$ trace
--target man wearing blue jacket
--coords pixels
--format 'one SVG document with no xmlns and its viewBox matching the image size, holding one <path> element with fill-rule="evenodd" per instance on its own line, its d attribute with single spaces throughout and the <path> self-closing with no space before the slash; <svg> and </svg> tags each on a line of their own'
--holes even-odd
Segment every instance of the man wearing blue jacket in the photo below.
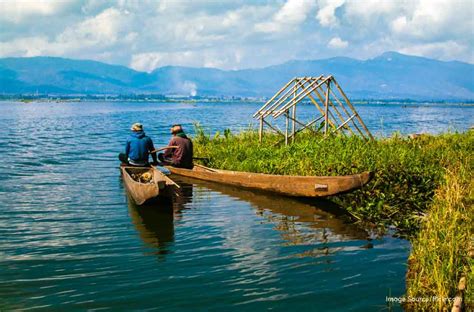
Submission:
<svg viewBox="0 0 474 312">
<path fill-rule="evenodd" d="M 150 137 L 146 136 L 143 130 L 143 126 L 139 123 L 134 123 L 131 128 L 132 132 L 129 138 L 126 143 L 125 153 L 120 153 L 119 158 L 122 163 L 129 164 L 135 166 L 149 166 L 148 160 L 150 152 L 154 151 L 154 146 L 152 141 Z M 157 162 L 156 152 L 151 154 L 154 164 L 158 163 Z"/>
</svg>

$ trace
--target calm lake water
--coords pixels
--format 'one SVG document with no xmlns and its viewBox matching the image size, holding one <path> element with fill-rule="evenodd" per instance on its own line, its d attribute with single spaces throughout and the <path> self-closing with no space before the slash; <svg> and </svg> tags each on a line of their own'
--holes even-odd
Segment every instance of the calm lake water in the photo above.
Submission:
<svg viewBox="0 0 474 312">
<path fill-rule="evenodd" d="M 22 103 L 0 102 L 0 152 L 2 157 L 0 171 L 0 310 L 14 309 L 60 311 L 69 310 L 220 310 L 382 311 L 387 309 L 386 296 L 403 296 L 409 242 L 388 236 L 371 240 L 367 233 L 353 225 L 345 223 L 331 203 L 316 201 L 304 202 L 211 184 L 180 180 L 181 194 L 174 202 L 139 208 L 128 203 L 119 173 L 117 155 L 122 149 L 132 123 L 141 121 L 157 147 L 167 144 L 169 125 L 180 122 L 192 133 L 192 123 L 198 121 L 210 131 L 229 129 L 235 131 L 246 129 L 252 122 L 251 115 L 261 105 L 237 103 L 208 104 L 112 103 Z M 435 105 L 431 106 L 417 104 L 413 106 L 393 105 L 359 105 L 356 109 L 376 136 L 393 132 L 410 133 L 465 130 L 474 124 L 472 106 Z M 309 105 L 299 112 L 308 116 L 314 113 Z"/>
</svg>

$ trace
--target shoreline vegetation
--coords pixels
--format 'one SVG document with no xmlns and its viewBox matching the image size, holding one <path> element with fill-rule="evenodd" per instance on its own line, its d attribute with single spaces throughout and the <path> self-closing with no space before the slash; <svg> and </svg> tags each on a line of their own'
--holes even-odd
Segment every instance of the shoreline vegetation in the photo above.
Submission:
<svg viewBox="0 0 474 312">
<path fill-rule="evenodd" d="M 325 138 L 306 131 L 299 134 L 293 144 L 285 146 L 277 134 L 265 133 L 262 144 L 258 144 L 258 132 L 251 129 L 234 135 L 227 129 L 212 136 L 196 125 L 194 140 L 196 156 L 206 160 L 204 164 L 213 168 L 274 174 L 303 175 L 343 175 L 371 171 L 375 173 L 374 179 L 361 189 L 345 195 L 331 197 L 330 199 L 345 208 L 351 219 L 370 233 L 381 235 L 391 232 L 396 236 L 410 240 L 413 246 L 408 265 L 406 300 L 406 307 L 422 310 L 450 310 L 457 292 L 458 280 L 465 275 L 467 287 L 464 296 L 464 303 L 471 308 L 473 304 L 472 285 L 474 281 L 473 242 L 474 236 L 473 179 L 474 131 L 470 130 L 463 133 L 446 133 L 438 135 L 421 135 L 411 138 L 395 133 L 389 138 L 378 138 L 372 141 L 366 141 L 359 137 L 333 136 Z M 431 298 L 411 302 L 410 298 Z"/>
<path fill-rule="evenodd" d="M 269 99 L 266 97 L 240 96 L 198 96 L 176 95 L 144 94 L 117 95 L 115 94 L 108 95 L 104 94 L 90 95 L 85 95 L 81 94 L 75 95 L 48 95 L 44 94 L 8 95 L 0 95 L 0 102 L 5 101 L 14 101 L 24 103 L 44 102 L 55 103 L 95 102 L 120 102 L 124 101 L 142 103 L 197 103 L 201 102 L 218 103 L 225 102 L 256 103 L 264 103 Z M 415 107 L 418 105 L 453 105 L 474 106 L 474 100 L 454 100 L 432 99 L 426 100 L 408 99 L 387 99 L 369 98 L 367 99 L 357 99 L 350 101 L 356 105 L 367 105 L 371 104 L 390 105 L 407 105 L 407 107 Z M 308 105 L 312 103 L 308 99 Z"/>
</svg>

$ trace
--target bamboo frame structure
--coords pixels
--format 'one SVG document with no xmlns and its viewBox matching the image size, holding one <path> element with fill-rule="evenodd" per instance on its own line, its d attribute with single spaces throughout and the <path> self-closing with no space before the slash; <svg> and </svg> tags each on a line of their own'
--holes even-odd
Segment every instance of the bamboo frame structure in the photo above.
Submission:
<svg viewBox="0 0 474 312">
<path fill-rule="evenodd" d="M 306 129 L 316 132 L 312 127 L 315 126 L 317 121 L 322 120 L 321 127 L 325 136 L 340 132 L 345 135 L 346 132 L 352 135 L 359 135 L 367 140 L 373 140 L 372 135 L 342 89 L 333 76 L 321 76 L 317 77 L 296 77 L 292 79 L 287 83 L 256 112 L 252 117 L 259 120 L 259 141 L 262 142 L 265 126 L 283 136 L 286 145 L 295 140 L 296 134 Z M 311 122 L 305 122 L 298 119 L 296 106 L 308 99 L 315 106 L 319 114 Z M 272 118 L 275 122 L 281 115 L 285 120 L 285 130 L 279 131 L 277 126 L 270 121 Z"/>
</svg>

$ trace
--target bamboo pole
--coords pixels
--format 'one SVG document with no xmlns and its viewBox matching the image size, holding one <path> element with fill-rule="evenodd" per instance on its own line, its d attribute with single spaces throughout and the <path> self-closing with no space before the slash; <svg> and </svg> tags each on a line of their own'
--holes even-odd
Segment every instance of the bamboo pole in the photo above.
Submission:
<svg viewBox="0 0 474 312">
<path fill-rule="evenodd" d="M 288 110 L 285 114 L 286 119 L 284 120 L 286 121 L 285 126 L 285 145 L 288 145 L 288 139 L 289 125 L 289 121 L 288 114 L 289 116 L 289 112 Z"/>
<path fill-rule="evenodd" d="M 310 90 L 308 91 L 300 92 L 297 96 L 298 99 L 297 99 L 295 104 L 299 102 L 312 92 L 312 90 Z M 282 114 L 292 105 L 287 105 L 283 107 L 275 114 L 274 115 L 275 118 L 279 117 Z M 329 77 L 323 80 L 315 87 L 313 88 L 317 88 L 331 78 Z M 310 87 L 311 87 L 319 80 L 314 80 L 316 81 L 311 82 L 309 86 L 302 89 L 306 90 Z M 301 96 L 299 96 L 303 93 L 305 93 Z"/>
<path fill-rule="evenodd" d="M 346 119 L 341 115 L 339 111 L 336 107 L 331 99 L 329 97 L 329 103 L 334 109 L 341 122 L 345 124 Z M 323 96 L 317 91 L 319 90 L 314 90 L 314 91 L 322 103 L 323 101 L 324 103 L 324 99 Z M 335 97 L 337 101 L 339 101 L 334 93 L 331 88 L 330 90 L 330 94 L 331 92 Z M 336 119 L 333 114 L 329 110 L 329 115 L 332 116 L 333 119 Z M 354 133 L 350 127 L 348 128 L 352 135 Z M 364 137 L 363 133 L 358 129 L 360 134 Z M 340 129 L 340 126 L 335 127 L 335 126 L 332 127 Z M 346 110 L 345 110 L 349 117 L 352 115 L 348 114 Z M 342 106 L 343 108 L 345 107 L 343 106 Z"/>
<path fill-rule="evenodd" d="M 326 136 L 328 133 L 328 122 L 329 118 L 328 114 L 329 110 L 329 96 L 330 84 L 330 80 L 328 80 L 327 85 L 326 93 L 325 104 L 325 129 L 324 131 Z"/>
<path fill-rule="evenodd" d="M 366 138 L 366 134 L 362 133 L 364 132 L 359 128 L 357 124 L 351 116 L 351 115 L 347 110 L 344 105 L 339 99 L 338 97 L 333 90 L 332 88 L 331 91 L 331 92 L 338 103 L 346 114 L 348 118 L 351 118 L 351 121 L 353 125 L 356 129 L 359 134 L 365 139 Z M 357 112 L 353 110 L 351 111 L 357 115 Z M 352 134 L 353 132 L 352 130 L 349 126 L 349 128 Z"/>
<path fill-rule="evenodd" d="M 293 143 L 295 139 L 296 123 L 295 124 L 296 117 L 296 105 L 294 105 L 292 109 L 292 118 L 293 116 L 292 125 L 292 141 Z M 293 97 L 295 98 L 296 96 L 297 84 L 295 80 L 294 86 L 294 90 Z"/>
<path fill-rule="evenodd" d="M 272 111 L 274 117 L 276 118 L 280 116 L 282 114 L 289 108 L 294 105 L 295 105 L 301 101 L 307 95 L 303 93 L 307 92 L 307 88 L 303 86 L 300 93 L 297 93 L 293 101 L 286 102 L 285 104 L 281 105 L 279 109 L 275 112 Z M 279 105 L 281 104 L 288 99 L 288 92 L 292 90 L 290 89 L 289 88 L 285 95 L 287 96 L 286 97 L 284 101 L 279 101 L 278 104 Z M 322 76 L 320 76 L 311 84 L 313 84 L 319 80 Z M 273 110 L 277 109 L 275 107 Z M 302 96 L 300 95 L 303 94 Z"/>
<path fill-rule="evenodd" d="M 282 103 L 286 102 L 291 93 L 292 89 L 290 88 L 288 88 L 284 94 L 280 97 L 261 114 L 265 117 L 273 113 L 280 105 Z"/>
<path fill-rule="evenodd" d="M 318 109 L 322 116 L 326 115 L 325 114 L 324 111 L 319 105 L 315 99 L 310 95 L 308 95 L 308 97 L 316 107 Z M 324 98 L 319 94 L 318 90 L 313 88 L 312 92 L 314 92 L 318 97 L 321 102 L 324 103 Z M 329 118 L 329 126 L 330 124 L 333 128 L 337 128 L 337 127 Z M 334 120 L 336 119 L 333 114 L 329 110 L 329 114 Z"/>
<path fill-rule="evenodd" d="M 290 96 L 292 90 L 293 89 L 288 87 L 290 83 L 296 80 L 298 78 L 295 78 L 289 82 L 279 93 L 283 92 L 285 90 L 284 89 L 288 88 L 286 92 L 271 105 L 267 109 L 267 110 L 262 113 L 260 114 L 265 117 L 273 113 L 278 107 L 281 104 L 287 101 L 289 96 Z M 282 106 L 286 106 L 289 104 L 285 104 Z"/>
<path fill-rule="evenodd" d="M 334 80 L 334 82 L 339 91 L 346 101 L 348 105 L 357 115 L 356 117 L 364 129 L 367 133 L 370 138 L 371 139 L 373 140 L 374 139 L 372 135 L 358 114 L 341 88 L 337 82 L 337 81 Z"/>
<path fill-rule="evenodd" d="M 331 107 L 332 107 L 339 119 L 343 124 L 346 124 L 346 119 L 342 115 L 337 108 L 337 107 L 332 100 L 330 96 L 329 97 L 329 103 Z M 339 100 L 336 95 L 333 91 L 333 88 L 330 88 L 329 91 L 330 95 L 332 94 L 336 100 L 337 101 L 339 102 Z M 354 133 L 350 127 L 347 127 L 347 129 L 352 133 L 350 134 L 354 134 Z M 340 125 L 337 129 L 341 129 Z M 319 94 L 317 91 L 315 92 Z M 332 115 L 334 119 L 334 115 Z M 350 117 L 350 115 L 347 116 Z"/>
<path fill-rule="evenodd" d="M 312 91 L 308 89 L 310 88 L 323 77 L 322 75 L 316 78 L 312 77 L 300 79 L 303 80 L 303 79 L 314 80 L 307 86 L 305 85 L 300 83 L 298 79 L 297 82 L 301 87 L 301 92 L 297 94 L 296 93 L 296 98 L 291 102 L 284 105 L 280 108 L 274 116 L 276 118 L 286 111 L 289 108 L 293 105 L 295 105 L 305 98 L 306 96 L 312 92 Z M 321 85 L 323 82 L 322 80 Z"/>
<path fill-rule="evenodd" d="M 328 122 L 328 126 L 331 126 L 332 128 L 336 128 L 338 127 L 337 120 L 331 110 L 328 110 L 328 118 L 329 116 Z M 322 86 L 317 89 L 313 89 L 312 91 L 316 94 L 320 102 L 324 104 L 326 102 L 325 97 L 319 93 L 318 89 L 321 89 L 321 92 L 325 92 L 322 88 Z M 318 103 L 310 94 L 309 96 L 308 96 L 317 107 L 319 107 L 317 103 Z M 325 110 L 321 109 L 323 108 L 318 108 L 323 117 L 324 116 L 326 115 Z M 331 102 L 330 98 L 328 102 Z"/>
<path fill-rule="evenodd" d="M 269 123 L 263 119 L 263 122 L 270 128 L 279 134 L 283 136 L 284 136 L 284 134 L 276 125 L 275 127 L 273 126 Z"/>
<path fill-rule="evenodd" d="M 295 135 L 300 132 L 308 128 L 314 133 L 317 134 L 313 129 L 309 128 L 312 125 L 324 117 L 325 116 L 322 116 L 318 117 L 318 118 L 311 121 L 307 124 L 306 125 L 301 123 L 299 124 L 303 125 L 303 127 L 299 129 L 295 132 Z M 291 139 L 291 136 L 290 137 Z"/>
<path fill-rule="evenodd" d="M 262 110 L 266 108 L 269 103 L 270 103 L 286 89 L 295 79 L 296 78 L 293 78 L 283 87 L 269 100 L 253 115 L 253 119 L 254 118 L 259 115 Z"/>
<path fill-rule="evenodd" d="M 296 118 L 294 121 L 305 128 L 312 124 L 313 124 L 318 121 L 324 117 L 325 116 L 321 115 L 320 116 L 307 124 L 303 124 L 305 123 L 298 121 Z M 312 129 L 310 129 L 313 133 L 317 134 L 317 132 Z M 290 120 L 294 120 L 290 117 L 289 116 Z M 299 132 L 298 130 L 297 132 Z"/>
<path fill-rule="evenodd" d="M 259 143 L 262 143 L 263 139 L 263 116 L 261 116 L 259 120 Z"/>
<path fill-rule="evenodd" d="M 320 107 L 317 101 L 310 95 L 308 95 L 308 97 L 314 105 L 319 111 L 323 117 L 326 115 L 324 110 Z M 321 86 L 317 87 L 319 88 L 313 88 L 311 91 L 315 93 L 318 97 L 321 102 L 322 103 L 326 102 L 321 94 L 319 94 L 318 90 Z M 336 124 L 329 118 L 328 122 L 331 127 L 336 128 L 339 126 Z M 329 116 L 336 121 L 336 119 L 332 113 L 333 112 L 329 111 Z"/>
<path fill-rule="evenodd" d="M 333 90 L 332 88 L 331 91 L 331 92 L 339 105 L 345 113 L 349 119 L 350 117 L 352 121 L 351 114 L 347 111 L 347 110 L 344 105 L 339 99 L 338 97 Z M 353 120 L 352 123 L 358 132 L 364 137 L 365 137 L 362 132 L 354 121 Z M 349 128 L 348 128 L 353 135 L 354 133 L 349 125 Z"/>
<path fill-rule="evenodd" d="M 353 115 L 342 124 L 336 129 L 331 133 L 334 133 L 340 129 L 346 124 L 352 120 L 356 115 L 355 114 Z"/>
</svg>

